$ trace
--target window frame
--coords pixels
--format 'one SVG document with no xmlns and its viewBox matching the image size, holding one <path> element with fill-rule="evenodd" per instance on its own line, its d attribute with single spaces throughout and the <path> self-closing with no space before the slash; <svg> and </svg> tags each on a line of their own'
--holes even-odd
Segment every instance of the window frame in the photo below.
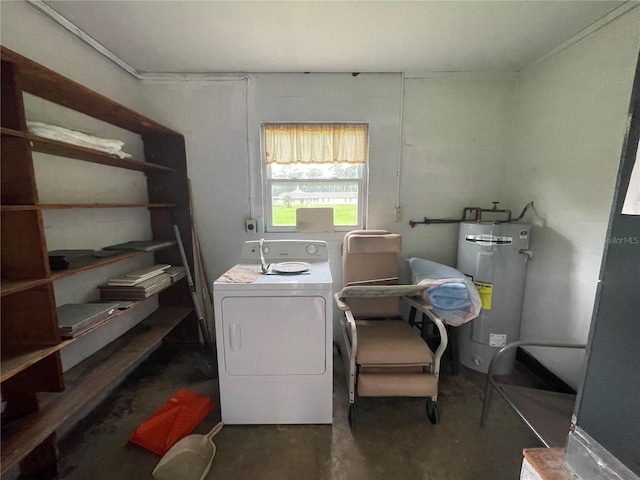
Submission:
<svg viewBox="0 0 640 480">
<path fill-rule="evenodd" d="M 366 228 L 366 210 L 368 178 L 369 148 L 369 131 L 370 125 L 366 122 L 294 122 L 298 123 L 307 123 L 311 125 L 340 124 L 367 124 L 367 136 L 366 141 L 367 149 L 365 162 L 358 165 L 359 177 L 344 179 L 300 179 L 272 178 L 270 174 L 270 165 L 266 164 L 265 131 L 266 126 L 281 123 L 293 123 L 291 122 L 262 122 L 260 130 L 261 162 L 264 214 L 264 231 L 268 233 L 296 233 L 296 225 L 284 226 L 273 224 L 273 210 L 272 187 L 274 183 L 290 183 L 294 184 L 307 183 L 329 184 L 342 183 L 356 183 L 358 188 L 356 216 L 356 225 L 334 225 L 334 232 L 347 232 L 353 230 Z"/>
</svg>

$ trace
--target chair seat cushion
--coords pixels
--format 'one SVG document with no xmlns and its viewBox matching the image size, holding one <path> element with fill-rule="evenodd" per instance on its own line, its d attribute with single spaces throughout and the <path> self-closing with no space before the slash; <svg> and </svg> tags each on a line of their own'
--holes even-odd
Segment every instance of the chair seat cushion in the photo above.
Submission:
<svg viewBox="0 0 640 480">
<path fill-rule="evenodd" d="M 358 344 L 356 358 L 357 364 L 365 366 L 414 366 L 424 366 L 432 364 L 432 352 L 416 330 L 406 322 L 402 320 L 357 320 L 356 323 Z"/>
<path fill-rule="evenodd" d="M 435 375 L 424 373 L 390 373 L 386 374 L 380 373 L 378 374 L 360 374 L 358 377 L 358 395 L 362 397 L 394 397 L 398 396 L 415 397 L 433 397 L 438 395 L 438 379 Z"/>
</svg>

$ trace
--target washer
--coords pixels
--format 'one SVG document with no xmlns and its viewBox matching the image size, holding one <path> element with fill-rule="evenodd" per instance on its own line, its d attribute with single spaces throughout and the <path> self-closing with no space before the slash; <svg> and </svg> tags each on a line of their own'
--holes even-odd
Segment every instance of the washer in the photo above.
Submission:
<svg viewBox="0 0 640 480">
<path fill-rule="evenodd" d="M 214 282 L 213 288 L 222 421 L 227 424 L 332 424 L 332 282 L 326 241 L 271 240 L 246 242 L 243 246 L 240 264 L 231 269 Z"/>
</svg>

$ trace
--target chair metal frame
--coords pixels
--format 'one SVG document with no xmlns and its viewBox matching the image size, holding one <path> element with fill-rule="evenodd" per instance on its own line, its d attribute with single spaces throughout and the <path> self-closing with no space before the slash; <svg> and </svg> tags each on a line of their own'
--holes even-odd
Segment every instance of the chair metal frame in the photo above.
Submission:
<svg viewBox="0 0 640 480">
<path fill-rule="evenodd" d="M 441 358 L 447 347 L 448 339 L 445 324 L 433 310 L 430 304 L 424 300 L 423 295 L 427 287 L 419 285 L 348 285 L 335 294 L 336 305 L 343 314 L 340 321 L 342 337 L 341 351 L 345 365 L 349 394 L 349 423 L 353 427 L 355 423 L 355 403 L 358 369 L 356 358 L 358 350 L 358 337 L 356 321 L 350 308 L 345 300 L 349 298 L 363 298 L 398 297 L 410 307 L 420 312 L 434 324 L 440 333 L 440 343 L 436 351 L 432 352 L 433 360 L 430 366 L 430 374 L 439 379 Z M 438 396 L 436 395 L 428 398 L 426 408 L 428 417 L 432 424 L 437 424 L 439 420 Z M 421 337 L 424 331 L 426 322 L 423 320 L 421 327 Z M 381 279 L 383 283 L 390 279 Z"/>
</svg>

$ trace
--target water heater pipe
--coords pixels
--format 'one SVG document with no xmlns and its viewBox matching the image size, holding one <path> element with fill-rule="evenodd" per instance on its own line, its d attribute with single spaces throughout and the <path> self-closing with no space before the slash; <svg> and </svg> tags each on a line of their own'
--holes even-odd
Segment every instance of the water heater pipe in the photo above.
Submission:
<svg viewBox="0 0 640 480">
<path fill-rule="evenodd" d="M 533 201 L 531 201 L 525 206 L 520 215 L 516 218 L 511 221 L 516 222 L 517 222 L 521 220 L 524 216 L 527 211 L 530 207 L 533 207 Z"/>
<path fill-rule="evenodd" d="M 429 219 L 425 216 L 423 221 L 416 221 L 410 220 L 409 223 L 412 229 L 419 224 L 433 224 L 458 223 L 470 220 L 467 216 L 468 212 L 475 214 L 474 222 L 482 222 L 482 212 L 499 213 L 505 213 L 507 216 L 507 220 L 503 222 L 495 222 L 498 223 L 511 223 L 520 221 L 524 216 L 528 209 L 533 206 L 533 202 L 529 202 L 525 207 L 521 213 L 520 216 L 515 219 L 511 219 L 511 210 L 505 209 L 498 209 L 499 202 L 493 202 L 493 207 L 488 209 L 484 209 L 480 207 L 465 207 L 463 210 L 462 218 L 458 219 Z"/>
</svg>

